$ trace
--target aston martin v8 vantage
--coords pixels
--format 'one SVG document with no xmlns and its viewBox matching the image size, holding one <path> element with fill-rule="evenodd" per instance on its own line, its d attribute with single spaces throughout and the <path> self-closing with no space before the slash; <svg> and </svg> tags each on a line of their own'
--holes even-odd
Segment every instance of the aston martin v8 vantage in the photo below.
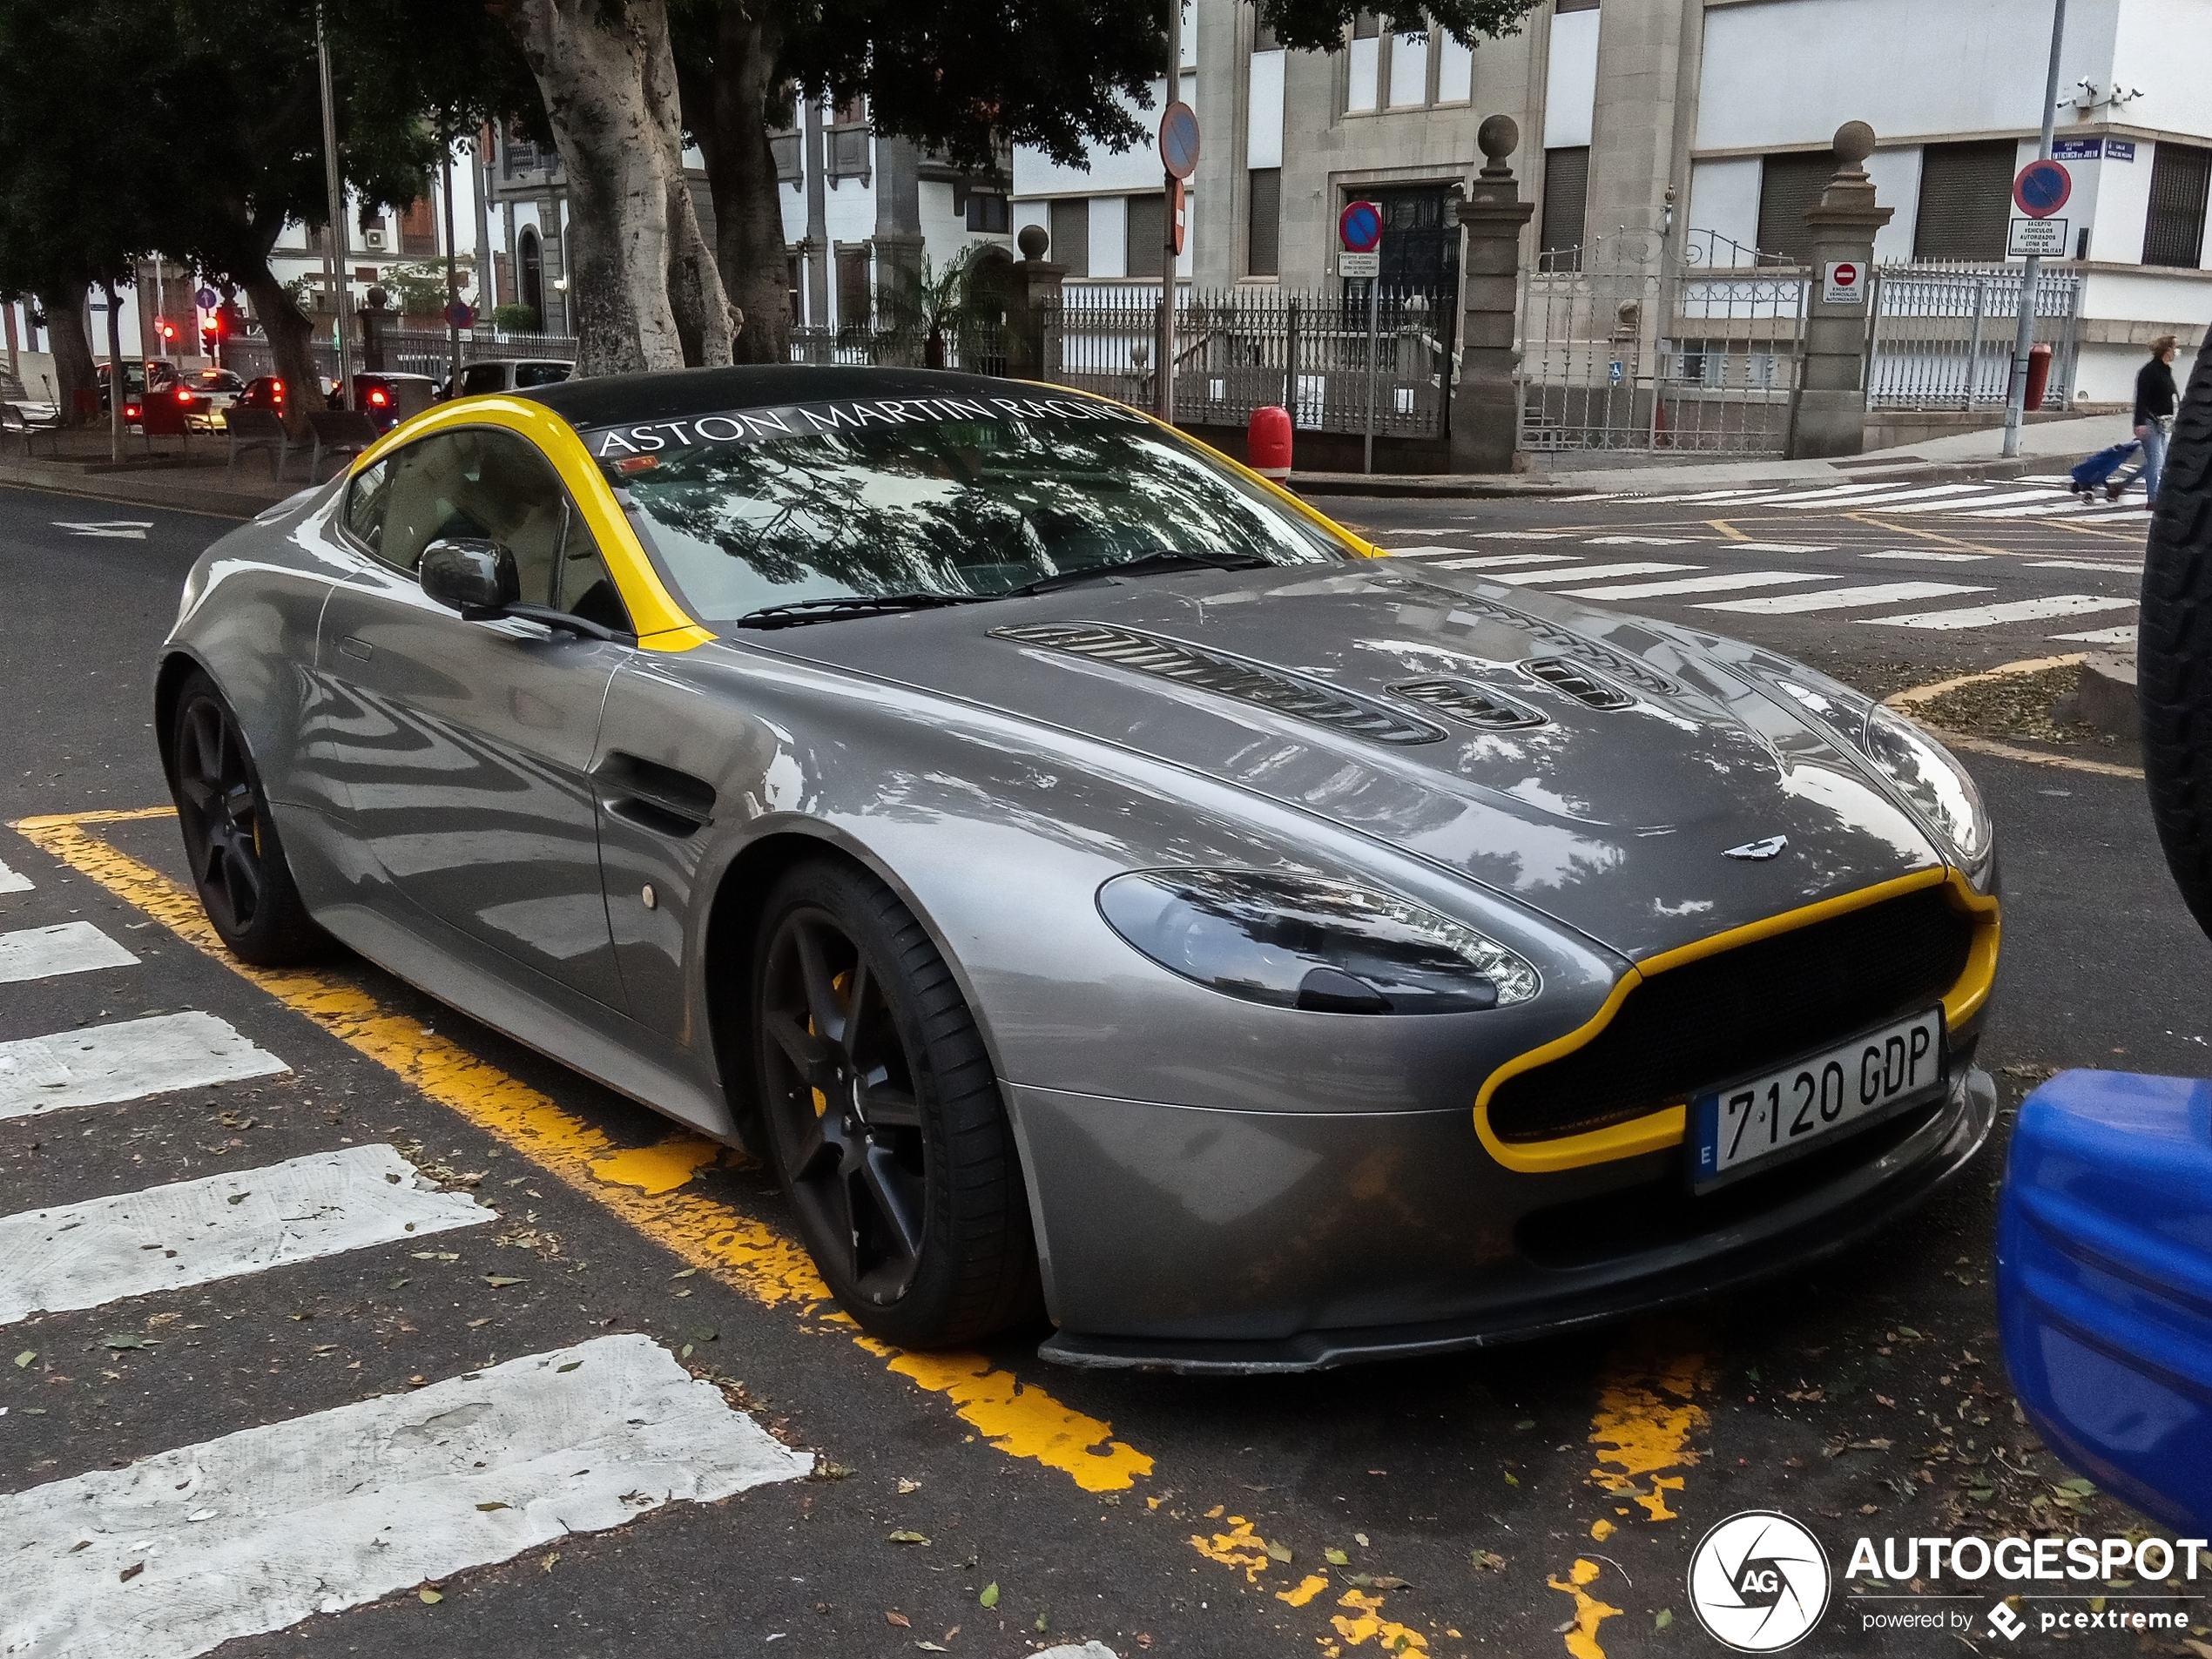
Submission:
<svg viewBox="0 0 2212 1659">
<path fill-rule="evenodd" d="M 400 426 L 336 481 L 224 537 L 193 569 L 158 671 L 158 725 L 193 873 L 212 923 L 239 956 L 268 963 L 341 942 L 436 997 L 777 1170 L 796 1231 L 852 1317 L 891 1342 L 946 1345 L 1047 1315 L 1046 1355 L 1069 1364 L 1247 1372 L 1311 1367 L 1532 1336 L 1750 1280 L 1866 1238 L 1965 1165 L 1991 1130 L 1994 1092 L 1973 1060 L 2000 931 L 1993 830 L 1972 781 L 1918 728 L 1850 690 L 1762 650 L 1388 556 L 1228 460 L 1124 407 L 1058 388 L 941 374 L 793 367 L 601 378 L 446 403 Z"/>
</svg>

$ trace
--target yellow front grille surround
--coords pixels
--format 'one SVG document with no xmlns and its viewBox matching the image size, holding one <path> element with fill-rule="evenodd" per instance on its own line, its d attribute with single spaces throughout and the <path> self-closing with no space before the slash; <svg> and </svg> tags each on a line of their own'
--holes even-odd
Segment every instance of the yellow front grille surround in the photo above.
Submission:
<svg viewBox="0 0 2212 1659">
<path fill-rule="evenodd" d="M 1752 923 L 1658 954 L 1632 967 L 1613 988 L 1601 1010 L 1578 1028 L 1505 1062 L 1490 1074 L 1479 1090 L 1474 1110 L 1474 1129 L 1487 1151 L 1504 1167 L 1527 1173 L 1556 1173 L 1661 1150 L 1683 1143 L 1687 1131 L 1687 1098 L 1636 1118 L 1581 1134 L 1528 1143 L 1508 1143 L 1495 1136 L 1487 1110 L 1497 1089 L 1512 1078 L 1575 1052 L 1595 1039 L 1613 1020 L 1631 991 L 1649 979 L 1670 969 L 1930 887 L 1945 886 L 1952 909 L 1967 916 L 1974 926 L 1966 965 L 1942 1000 L 1947 1028 L 1955 1029 L 1985 1005 L 1993 980 L 2001 930 L 2001 907 L 1996 897 L 1975 893 L 1962 873 L 1938 867 Z"/>
</svg>

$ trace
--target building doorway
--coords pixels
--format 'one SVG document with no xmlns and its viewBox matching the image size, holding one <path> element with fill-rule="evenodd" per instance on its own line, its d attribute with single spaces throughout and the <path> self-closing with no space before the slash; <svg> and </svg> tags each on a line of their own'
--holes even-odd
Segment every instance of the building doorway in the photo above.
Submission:
<svg viewBox="0 0 2212 1659">
<path fill-rule="evenodd" d="M 517 239 L 517 257 L 520 272 L 520 302 L 532 313 L 532 327 L 542 330 L 544 326 L 544 292 L 543 253 L 539 236 L 535 227 L 525 226 L 519 233 Z"/>
<path fill-rule="evenodd" d="M 1418 293 L 1433 305 L 1440 300 L 1455 304 L 1459 288 L 1460 228 L 1449 200 L 1449 180 L 1414 185 L 1346 188 L 1344 200 L 1374 200 L 1382 209 L 1383 228 L 1379 281 L 1383 298 L 1404 300 Z M 1364 300 L 1365 282 L 1359 284 Z"/>
</svg>

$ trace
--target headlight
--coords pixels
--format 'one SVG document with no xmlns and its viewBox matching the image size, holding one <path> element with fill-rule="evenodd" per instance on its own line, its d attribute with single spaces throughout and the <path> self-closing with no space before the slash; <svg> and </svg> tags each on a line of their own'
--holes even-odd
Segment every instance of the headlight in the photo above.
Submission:
<svg viewBox="0 0 2212 1659">
<path fill-rule="evenodd" d="M 1878 704 L 1866 716 L 1862 747 L 1874 763 L 1971 865 L 1980 860 L 1991 844 L 1991 825 L 1975 784 L 1953 759 L 1904 718 Z"/>
<path fill-rule="evenodd" d="M 1331 1013 L 1408 1014 L 1461 1012 L 1508 1006 L 1534 998 L 1541 982 L 1534 967 L 1514 952 L 1459 922 L 1397 898 L 1354 886 L 1302 878 L 1228 871 L 1142 871 L 1112 878 L 1099 889 L 1098 906 L 1106 921 L 1133 948 L 1169 970 L 1226 994 L 1271 1006 Z"/>
</svg>

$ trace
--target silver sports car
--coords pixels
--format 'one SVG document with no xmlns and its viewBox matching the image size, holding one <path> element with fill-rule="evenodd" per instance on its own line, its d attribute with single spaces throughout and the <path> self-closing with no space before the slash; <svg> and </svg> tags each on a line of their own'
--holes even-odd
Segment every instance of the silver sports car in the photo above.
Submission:
<svg viewBox="0 0 2212 1659">
<path fill-rule="evenodd" d="M 1908 722 L 1793 663 L 1723 639 L 1391 559 L 1238 465 L 1122 406 L 1055 388 L 958 375 L 794 367 L 587 380 L 444 404 L 401 426 L 337 481 L 223 538 L 195 566 L 158 669 L 158 722 L 192 868 L 212 921 L 240 957 L 267 963 L 341 942 L 432 995 L 664 1113 L 771 1161 L 822 1274 L 862 1326 L 899 1345 L 951 1345 L 1048 1314 L 1046 1356 L 1074 1365 L 1245 1372 L 1304 1368 L 1525 1338 L 1769 1274 L 1873 1234 L 1970 1160 L 1992 1127 L 1994 1092 L 1973 1062 L 2000 932 L 1991 825 L 1964 771 Z"/>
</svg>

